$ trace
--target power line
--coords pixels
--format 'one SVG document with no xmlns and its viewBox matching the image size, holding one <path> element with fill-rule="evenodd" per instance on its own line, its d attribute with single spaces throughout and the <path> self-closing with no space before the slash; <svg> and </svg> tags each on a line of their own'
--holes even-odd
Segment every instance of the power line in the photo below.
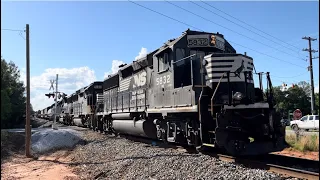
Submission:
<svg viewBox="0 0 320 180">
<path fill-rule="evenodd" d="M 301 73 L 301 74 L 289 77 L 281 77 L 272 75 L 273 77 L 282 78 L 294 78 L 307 74 L 309 72 L 304 72 L 306 73 Z"/>
<path fill-rule="evenodd" d="M 147 7 L 132 1 L 128 0 L 128 1 L 137 5 L 144 8 L 161 15 L 166 17 L 172 20 L 174 20 L 180 23 L 194 28 L 204 32 L 204 31 L 200 29 L 195 27 L 196 26 L 192 26 L 186 23 L 171 17 L 154 10 L 151 9 Z M 277 60 L 285 62 L 298 67 L 305 69 L 305 67 L 292 63 L 288 61 L 283 60 L 269 55 L 258 51 L 248 47 L 242 45 L 231 41 L 228 42 L 230 42 L 237 45 L 245 48 L 256 52 L 263 55 L 270 57 Z"/>
<path fill-rule="evenodd" d="M 26 32 L 24 30 L 10 29 L 2 29 L 0 30 L 9 31 L 22 32 Z"/>
<path fill-rule="evenodd" d="M 268 47 L 274 49 L 278 51 L 289 55 L 301 60 L 301 58 L 299 57 L 286 52 L 275 48 L 267 44 L 261 42 L 255 39 L 238 32 L 229 28 L 219 24 L 211 20 L 199 15 L 184 8 L 173 3 L 166 0 L 163 0 L 170 4 L 176 7 L 192 14 L 201 18 L 214 24 L 229 30 L 230 31 L 231 31 L 239 35 L 247 38 L 258 43 Z M 202 8 L 206 9 L 207 11 L 207 9 L 191 1 L 189 2 L 191 2 Z"/>
<path fill-rule="evenodd" d="M 200 0 L 201 2 L 206 4 L 211 7 L 229 16 L 247 25 L 269 36 L 278 40 L 279 41 L 291 46 L 298 49 L 301 49 L 297 47 L 284 41 L 283 41 L 280 39 L 274 36 L 273 36 L 270 34 L 258 29 L 258 28 L 255 27 L 241 20 L 240 19 L 233 16 L 213 6 L 212 5 L 201 0 Z"/>
<path fill-rule="evenodd" d="M 156 13 L 166 17 L 170 19 L 174 20 L 185 25 L 189 26 L 198 30 L 202 31 L 202 30 L 186 23 L 171 17 L 166 15 L 154 10 L 142 5 L 132 1 L 128 0 L 128 1 L 137 5 L 144 8 Z"/>
<path fill-rule="evenodd" d="M 0 30 L 6 31 L 19 32 L 19 36 L 25 40 L 26 40 L 26 37 L 25 39 L 22 33 L 27 31 L 23 30 L 13 29 L 2 29 Z"/>
<path fill-rule="evenodd" d="M 232 22 L 232 23 L 237 25 L 253 33 L 262 37 L 266 39 L 282 46 L 294 52 L 298 52 L 296 51 L 281 44 L 280 44 L 277 42 L 258 33 L 257 33 L 252 30 L 237 23 L 227 18 L 212 11 L 211 10 L 199 5 L 200 4 L 198 4 L 194 2 L 189 0 L 192 3 L 212 13 L 230 22 Z M 208 5 L 209 5 L 208 3 L 201 1 L 202 2 Z"/>
<path fill-rule="evenodd" d="M 303 61 L 307 61 L 308 60 L 304 59 L 301 57 L 301 50 L 300 52 L 299 50 L 298 55 L 301 59 L 303 59 Z M 308 36 L 315 35 L 319 34 L 319 32 L 315 33 L 313 33 L 308 35 Z M 273 50 L 271 50 L 264 53 L 270 53 L 275 51 Z M 291 40 L 287 42 L 293 42 L 291 43 L 298 41 L 296 40 Z M 279 46 L 275 47 L 276 49 L 281 47 Z"/>
</svg>

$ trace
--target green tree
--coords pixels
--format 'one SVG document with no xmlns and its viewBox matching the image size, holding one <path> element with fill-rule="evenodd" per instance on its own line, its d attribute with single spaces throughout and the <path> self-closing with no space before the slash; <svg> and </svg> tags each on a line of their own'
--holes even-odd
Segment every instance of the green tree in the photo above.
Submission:
<svg viewBox="0 0 320 180">
<path fill-rule="evenodd" d="M 307 94 L 308 90 L 308 84 L 307 84 L 303 82 L 299 84 L 302 86 L 296 86 L 292 87 L 285 91 L 281 91 L 281 87 L 275 87 L 274 90 L 274 96 L 276 103 L 275 107 L 277 112 L 278 113 L 282 116 L 287 117 L 289 110 L 293 112 L 296 108 L 301 110 L 303 114 L 310 114 L 311 112 L 311 99 L 309 94 Z"/>
<path fill-rule="evenodd" d="M 311 85 L 305 81 L 302 81 L 297 84 L 301 89 L 302 87 L 303 91 L 305 91 L 305 92 L 308 96 L 311 95 Z"/>
<path fill-rule="evenodd" d="M 19 80 L 20 76 L 20 72 L 17 66 L 12 62 L 7 63 L 1 56 L 1 128 L 10 128 L 23 122 L 23 116 L 25 113 L 25 98 L 24 93 L 25 89 L 23 83 Z"/>
</svg>

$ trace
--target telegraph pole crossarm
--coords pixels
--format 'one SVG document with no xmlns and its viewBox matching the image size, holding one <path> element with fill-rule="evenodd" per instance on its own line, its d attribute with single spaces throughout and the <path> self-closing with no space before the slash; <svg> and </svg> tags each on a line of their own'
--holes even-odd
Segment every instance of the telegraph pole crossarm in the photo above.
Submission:
<svg viewBox="0 0 320 180">
<path fill-rule="evenodd" d="M 308 40 L 309 47 L 308 49 L 306 48 L 302 50 L 304 51 L 308 51 L 309 53 L 309 59 L 310 67 L 309 65 L 308 69 L 310 72 L 311 88 L 311 112 L 313 116 L 315 113 L 315 103 L 314 86 L 313 69 L 312 60 L 317 58 L 319 57 L 312 57 L 312 53 L 318 52 L 317 50 L 313 50 L 311 47 L 311 41 L 314 41 L 318 39 L 314 38 L 308 37 L 304 37 L 301 39 Z"/>
</svg>

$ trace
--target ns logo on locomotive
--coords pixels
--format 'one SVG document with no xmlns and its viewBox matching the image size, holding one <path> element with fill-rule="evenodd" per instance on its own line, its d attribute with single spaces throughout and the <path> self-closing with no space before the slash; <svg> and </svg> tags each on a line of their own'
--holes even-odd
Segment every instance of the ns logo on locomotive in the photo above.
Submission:
<svg viewBox="0 0 320 180">
<path fill-rule="evenodd" d="M 275 114 L 271 79 L 268 73 L 253 73 L 253 59 L 245 54 L 239 54 L 225 38 L 222 34 L 216 33 L 192 31 L 188 29 L 179 37 L 168 41 L 163 45 L 146 56 L 129 64 L 120 65 L 117 73 L 111 75 L 102 82 L 94 82 L 90 85 L 79 90 L 59 103 L 62 109 L 59 120 L 65 124 L 83 126 L 108 133 L 119 133 L 146 137 L 189 146 L 199 147 L 212 146 L 232 155 L 246 155 L 263 154 L 282 150 L 285 146 L 285 128 Z M 267 92 L 263 92 L 262 81 L 267 81 Z M 259 80 L 256 88 L 253 79 L 253 75 L 257 75 Z"/>
</svg>

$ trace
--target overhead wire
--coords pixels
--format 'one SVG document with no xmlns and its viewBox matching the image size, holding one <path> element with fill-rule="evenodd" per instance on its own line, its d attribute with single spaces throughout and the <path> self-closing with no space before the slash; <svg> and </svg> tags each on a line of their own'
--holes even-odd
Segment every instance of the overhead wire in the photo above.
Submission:
<svg viewBox="0 0 320 180">
<path fill-rule="evenodd" d="M 298 75 L 287 77 L 281 77 L 273 75 L 273 77 L 282 78 L 290 78 L 288 79 L 293 78 L 295 78 L 306 74 L 309 72 L 306 72 L 302 73 Z"/>
<path fill-rule="evenodd" d="M 246 38 L 263 45 L 267 47 L 271 48 L 275 50 L 286 54 L 301 60 L 302 58 L 286 52 L 279 49 L 273 47 L 267 44 L 261 42 L 255 39 L 238 32 L 230 28 L 226 27 L 211 20 L 197 14 L 184 8 L 173 3 L 169 1 L 165 0 L 164 1 L 176 7 L 192 14 L 207 21 L 219 26 L 235 33 Z M 202 8 L 207 9 L 191 1 L 189 2 L 191 2 Z"/>
<path fill-rule="evenodd" d="M 6 31 L 19 32 L 19 36 L 25 40 L 26 40 L 22 33 L 26 31 L 25 30 L 13 29 L 3 28 L 0 30 Z"/>
<path fill-rule="evenodd" d="M 130 0 L 127 0 L 130 2 L 144 8 L 156 13 L 166 17 L 172 20 L 174 20 L 178 22 L 191 27 L 198 30 L 202 31 L 202 30 L 191 25 L 176 19 L 171 17 L 159 12 L 154 10 L 142 5 Z"/>
<path fill-rule="evenodd" d="M 12 29 L 4 29 L 6 28 L 0 30 L 9 31 L 13 31 L 20 32 L 24 32 L 24 30 Z"/>
<path fill-rule="evenodd" d="M 204 32 L 205 31 L 201 29 L 194 26 L 188 24 L 182 21 L 176 19 L 164 14 L 154 10 L 142 5 L 137 3 L 130 0 L 127 0 L 130 2 L 144 8 L 161 15 L 170 19 L 176 21 L 180 23 L 191 27 Z M 295 64 L 289 61 L 283 60 L 269 55 L 253 49 L 242 45 L 228 40 L 230 42 L 237 45 L 245 48 L 256 52 L 260 54 L 264 55 L 277 60 L 282 61 L 295 66 L 305 69 L 305 67 Z"/>
<path fill-rule="evenodd" d="M 230 17 L 231 17 L 247 25 L 248 26 L 249 26 L 254 29 L 263 33 L 275 39 L 276 39 L 281 42 L 291 46 L 299 50 L 301 49 L 297 47 L 282 40 L 272 35 L 257 28 L 249 24 L 244 21 L 240 20 L 240 19 L 233 16 L 219 9 L 208 3 L 201 0 L 199 0 L 203 3 L 223 13 Z"/>
<path fill-rule="evenodd" d="M 192 3 L 210 12 L 211 13 L 216 15 L 226 20 L 243 28 L 251 32 L 264 38 L 265 39 L 266 39 L 280 45 L 281 46 L 286 48 L 292 51 L 297 53 L 297 51 L 292 49 L 277 42 L 271 39 L 256 32 L 246 27 L 244 27 L 244 26 L 233 21 L 215 12 L 202 6 L 201 6 L 198 4 L 190 0 L 188 0 Z M 208 3 L 201 1 L 202 2 L 208 4 L 206 5 L 210 5 Z M 242 21 L 238 19 L 236 19 L 239 21 Z"/>
</svg>

